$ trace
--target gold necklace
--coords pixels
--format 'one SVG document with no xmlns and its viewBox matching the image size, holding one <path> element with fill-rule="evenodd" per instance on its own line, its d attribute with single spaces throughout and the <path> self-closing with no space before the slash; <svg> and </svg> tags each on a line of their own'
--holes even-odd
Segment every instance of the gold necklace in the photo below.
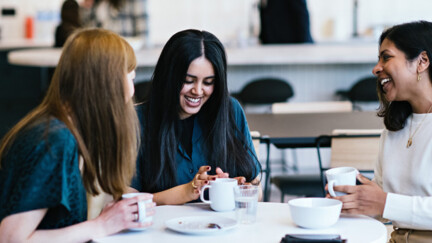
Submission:
<svg viewBox="0 0 432 243">
<path fill-rule="evenodd" d="M 407 142 L 406 148 L 408 148 L 412 145 L 412 141 L 414 136 L 418 130 L 420 128 L 426 117 L 426 115 L 425 115 L 421 121 L 420 123 L 415 130 L 411 136 L 411 132 L 413 120 L 414 117 L 412 117 L 410 125 L 409 136 L 409 138 Z M 432 105 L 431 105 L 426 114 L 431 113 L 430 112 L 432 108 Z"/>
</svg>

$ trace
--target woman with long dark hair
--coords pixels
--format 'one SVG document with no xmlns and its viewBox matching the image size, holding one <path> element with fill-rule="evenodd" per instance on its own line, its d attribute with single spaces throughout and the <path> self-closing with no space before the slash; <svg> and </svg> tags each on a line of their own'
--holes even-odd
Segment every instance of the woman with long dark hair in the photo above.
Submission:
<svg viewBox="0 0 432 243">
<path fill-rule="evenodd" d="M 353 186 L 336 186 L 335 190 L 349 193 L 338 198 L 343 202 L 343 212 L 354 214 L 379 215 L 393 222 L 395 231 L 391 235 L 390 242 L 432 242 L 432 180 L 430 174 L 432 167 L 432 71 L 431 63 L 432 57 L 432 22 L 420 21 L 397 25 L 385 30 L 380 37 L 379 60 L 373 71 L 377 79 L 377 89 L 380 100 L 380 108 L 378 115 L 383 118 L 386 127 L 381 136 L 380 149 L 373 182 L 360 175 L 357 177 L 363 185 Z"/>
<path fill-rule="evenodd" d="M 163 49 L 153 74 L 148 101 L 137 107 L 142 127 L 142 143 L 137 164 L 137 175 L 132 186 L 139 190 L 154 193 L 154 200 L 159 204 L 179 204 L 198 199 L 201 187 L 217 177 L 237 177 L 240 183 L 251 182 L 259 184 L 258 177 L 260 170 L 243 110 L 237 101 L 229 96 L 227 84 L 227 67 L 225 51 L 220 41 L 212 34 L 208 32 L 189 29 L 177 33 L 170 38 Z"/>
<path fill-rule="evenodd" d="M 61 20 L 60 24 L 56 27 L 55 34 L 55 40 L 54 47 L 63 47 L 64 44 L 69 36 L 75 31 L 82 27 L 82 25 L 79 10 L 79 4 L 74 0 L 65 0 L 62 5 L 61 10 Z"/>
<path fill-rule="evenodd" d="M 137 202 L 152 197 L 146 194 L 133 198 L 120 200 L 123 193 L 127 192 L 134 174 L 139 138 L 139 123 L 133 103 L 133 80 L 135 73 L 136 59 L 131 46 L 115 33 L 104 30 L 93 29 L 80 31 L 74 34 L 67 40 L 46 96 L 42 103 L 20 121 L 3 139 L 0 146 L 0 242 L 86 242 L 92 239 L 115 233 L 128 228 L 147 227 L 149 223 L 136 222 L 138 208 Z M 86 194 L 95 195 L 106 193 L 112 195 L 116 201 L 109 204 L 96 219 L 87 220 L 87 205 Z"/>
</svg>

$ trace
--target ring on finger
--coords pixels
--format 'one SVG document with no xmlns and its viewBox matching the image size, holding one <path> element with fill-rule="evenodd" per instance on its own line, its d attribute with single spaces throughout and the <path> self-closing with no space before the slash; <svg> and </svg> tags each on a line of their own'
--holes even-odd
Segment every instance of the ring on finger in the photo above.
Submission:
<svg viewBox="0 0 432 243">
<path fill-rule="evenodd" d="M 191 184 L 192 184 L 193 188 L 196 189 L 199 187 L 196 185 L 195 184 L 195 180 L 199 180 L 199 178 L 198 178 L 200 174 L 197 174 Z"/>
<path fill-rule="evenodd" d="M 196 186 L 194 182 L 196 181 L 194 180 L 193 179 L 192 183 L 191 183 L 193 188 L 196 189 L 199 187 L 197 186 Z"/>
</svg>

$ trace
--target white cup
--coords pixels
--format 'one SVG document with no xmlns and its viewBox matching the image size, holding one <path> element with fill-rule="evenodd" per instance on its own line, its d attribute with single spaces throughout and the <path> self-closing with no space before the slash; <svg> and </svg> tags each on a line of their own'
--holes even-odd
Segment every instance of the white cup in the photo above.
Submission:
<svg viewBox="0 0 432 243">
<path fill-rule="evenodd" d="M 208 203 L 213 210 L 218 211 L 229 211 L 234 210 L 235 206 L 234 195 L 234 188 L 237 184 L 237 180 L 229 178 L 218 178 L 214 181 L 210 181 L 209 185 L 205 185 L 202 189 L 201 193 L 200 198 L 204 203 Z M 209 189 L 209 200 L 204 200 L 204 190 Z"/>
<path fill-rule="evenodd" d="M 137 222 L 152 222 L 153 220 L 153 216 L 146 216 L 146 204 L 151 203 L 152 203 L 152 198 L 149 199 L 140 201 L 138 201 L 138 218 Z M 136 197 L 136 196 L 144 194 L 150 194 L 148 193 L 125 193 L 127 194 L 123 194 L 122 197 L 123 199 Z M 144 230 L 148 228 L 146 228 L 130 228 L 130 230 Z"/>
<path fill-rule="evenodd" d="M 356 185 L 356 177 L 359 173 L 357 169 L 352 167 L 340 167 L 336 168 L 330 169 L 325 172 L 328 183 L 328 190 L 331 196 L 333 197 L 346 195 L 346 193 L 334 191 L 334 186 L 345 185 Z"/>
</svg>

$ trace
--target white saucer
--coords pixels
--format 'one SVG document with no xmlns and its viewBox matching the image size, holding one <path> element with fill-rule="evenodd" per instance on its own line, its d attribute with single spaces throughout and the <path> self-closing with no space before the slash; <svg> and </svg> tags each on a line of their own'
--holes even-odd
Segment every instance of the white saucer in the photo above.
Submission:
<svg viewBox="0 0 432 243">
<path fill-rule="evenodd" d="M 219 232 L 228 230 L 233 228 L 237 226 L 237 221 L 233 219 L 225 217 L 217 216 L 191 216 L 189 217 L 182 217 L 169 220 L 165 221 L 165 225 L 170 229 L 177 232 L 187 234 L 205 234 Z M 208 228 L 209 224 L 217 224 L 219 227 L 216 226 Z"/>
</svg>

